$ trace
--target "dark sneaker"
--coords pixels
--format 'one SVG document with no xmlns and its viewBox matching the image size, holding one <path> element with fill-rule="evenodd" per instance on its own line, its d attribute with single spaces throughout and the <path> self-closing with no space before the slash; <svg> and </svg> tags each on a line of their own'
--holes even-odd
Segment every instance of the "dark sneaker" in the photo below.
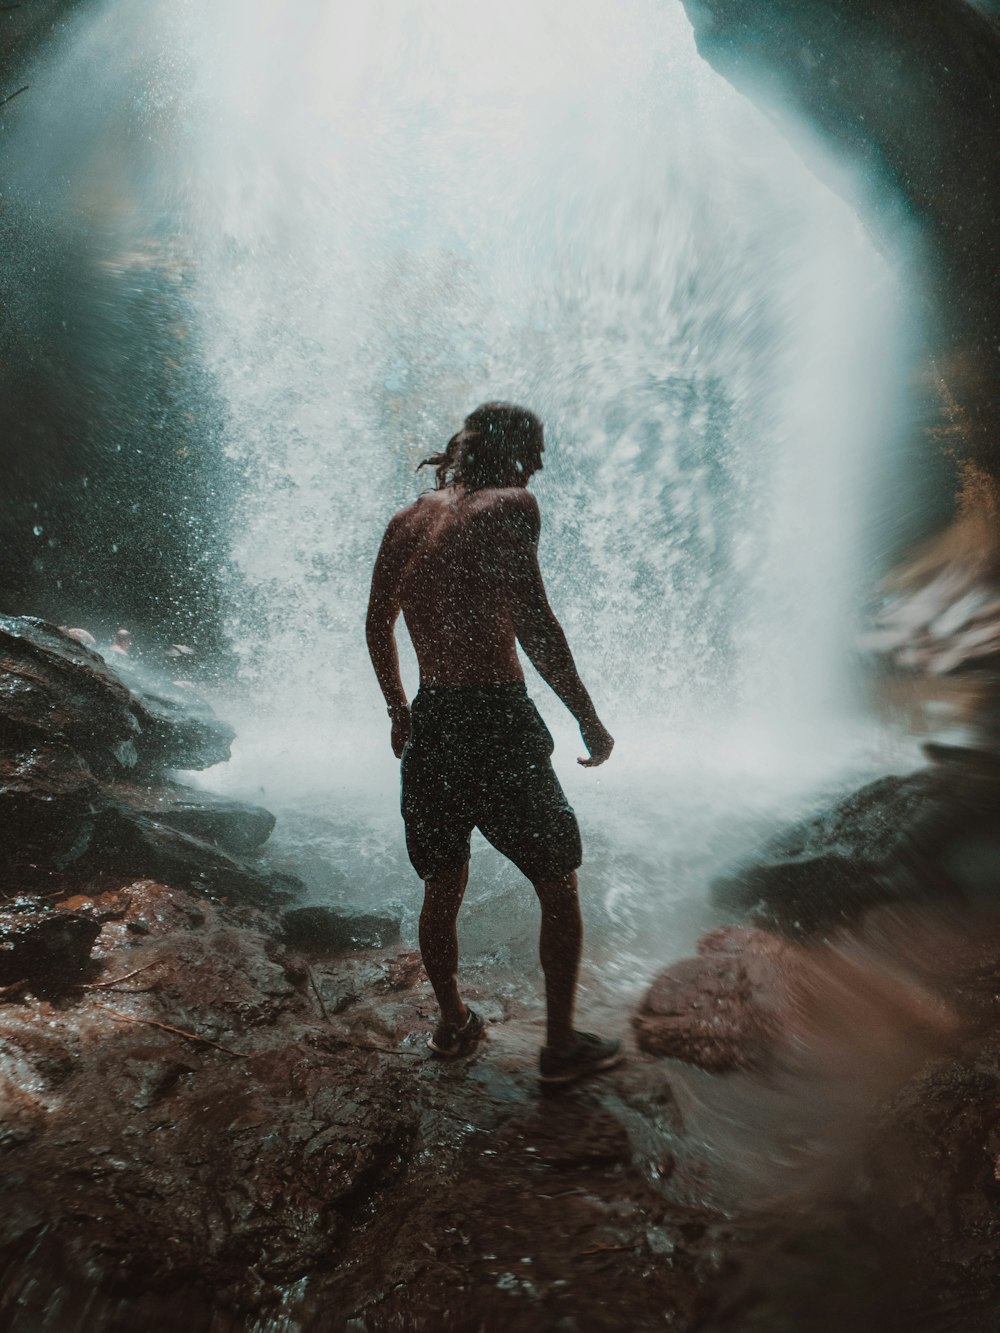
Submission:
<svg viewBox="0 0 1000 1333">
<path fill-rule="evenodd" d="M 566 1054 L 556 1053 L 548 1047 L 543 1047 L 540 1056 L 540 1081 L 545 1084 L 564 1084 L 602 1072 L 620 1063 L 624 1057 L 624 1051 L 620 1040 L 602 1038 L 592 1033 L 576 1033 L 576 1043 L 574 1048 Z"/>
<path fill-rule="evenodd" d="M 432 1036 L 428 1038 L 427 1046 L 435 1055 L 445 1058 L 459 1058 L 470 1054 L 485 1034 L 485 1026 L 483 1021 L 473 1009 L 468 1006 L 465 1024 L 461 1027 L 443 1021 L 439 1023 Z"/>
</svg>

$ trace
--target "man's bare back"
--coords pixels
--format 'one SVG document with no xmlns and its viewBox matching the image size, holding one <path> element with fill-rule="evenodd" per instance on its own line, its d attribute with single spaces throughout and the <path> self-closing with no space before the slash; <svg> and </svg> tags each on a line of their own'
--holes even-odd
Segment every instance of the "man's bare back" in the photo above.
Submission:
<svg viewBox="0 0 1000 1333">
<path fill-rule="evenodd" d="M 406 707 L 394 642 L 386 631 L 401 611 L 415 648 L 423 686 L 471 686 L 524 680 L 516 648 L 518 640 L 539 672 L 577 719 L 590 757 L 578 761 L 588 767 L 606 761 L 613 746 L 580 679 L 563 631 L 547 600 L 537 554 L 541 515 L 534 497 L 522 486 L 469 491 L 459 484 L 426 494 L 394 516 L 388 527 L 374 568 L 368 637 L 372 659 L 390 709 Z"/>
<path fill-rule="evenodd" d="M 516 649 L 516 606 L 533 525 L 537 528 L 537 504 L 523 488 L 469 491 L 453 487 L 424 495 L 398 515 L 390 526 L 386 559 L 392 571 L 400 607 L 418 658 L 422 685 L 468 686 L 524 680 Z"/>
</svg>

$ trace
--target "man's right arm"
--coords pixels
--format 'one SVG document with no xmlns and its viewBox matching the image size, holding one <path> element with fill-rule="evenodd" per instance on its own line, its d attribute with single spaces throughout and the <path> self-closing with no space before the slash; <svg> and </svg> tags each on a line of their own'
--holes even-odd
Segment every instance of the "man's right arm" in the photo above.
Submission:
<svg viewBox="0 0 1000 1333">
<path fill-rule="evenodd" d="M 535 498 L 525 491 L 518 497 L 516 510 L 509 516 L 512 550 L 511 607 L 517 638 L 532 664 L 577 720 L 590 758 L 577 760 L 584 767 L 598 766 L 609 758 L 615 742 L 600 720 L 590 696 L 579 675 L 564 632 L 548 601 L 538 560 L 537 546 L 540 529 L 540 514 Z"/>
<path fill-rule="evenodd" d="M 400 612 L 398 585 L 401 561 L 398 537 L 399 515 L 389 523 L 379 551 L 374 569 L 366 621 L 366 638 L 370 657 L 387 706 L 391 724 L 391 744 L 396 758 L 400 757 L 409 733 L 409 711 L 400 672 L 394 629 Z"/>
</svg>

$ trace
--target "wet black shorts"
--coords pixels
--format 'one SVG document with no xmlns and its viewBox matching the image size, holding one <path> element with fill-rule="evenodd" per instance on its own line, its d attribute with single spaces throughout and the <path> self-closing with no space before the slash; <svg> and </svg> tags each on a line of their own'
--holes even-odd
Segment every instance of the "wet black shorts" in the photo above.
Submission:
<svg viewBox="0 0 1000 1333">
<path fill-rule="evenodd" d="M 411 733 L 402 758 L 402 807 L 409 858 L 422 880 L 465 865 L 470 855 L 470 834 L 475 827 L 534 883 L 562 876 L 579 867 L 582 857 L 579 827 L 550 763 L 554 741 L 521 682 L 475 687 L 422 687 L 413 703 Z"/>
</svg>

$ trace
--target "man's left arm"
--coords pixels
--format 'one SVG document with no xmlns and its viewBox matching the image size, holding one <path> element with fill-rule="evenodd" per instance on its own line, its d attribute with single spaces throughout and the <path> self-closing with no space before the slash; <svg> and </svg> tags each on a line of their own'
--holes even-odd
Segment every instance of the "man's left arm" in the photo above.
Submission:
<svg viewBox="0 0 1000 1333">
<path fill-rule="evenodd" d="M 391 718 L 391 742 L 394 756 L 401 757 L 410 729 L 410 713 L 401 677 L 394 629 L 401 609 L 398 594 L 399 568 L 398 545 L 394 519 L 387 529 L 377 557 L 373 574 L 366 623 L 366 637 L 369 654 Z"/>
</svg>

